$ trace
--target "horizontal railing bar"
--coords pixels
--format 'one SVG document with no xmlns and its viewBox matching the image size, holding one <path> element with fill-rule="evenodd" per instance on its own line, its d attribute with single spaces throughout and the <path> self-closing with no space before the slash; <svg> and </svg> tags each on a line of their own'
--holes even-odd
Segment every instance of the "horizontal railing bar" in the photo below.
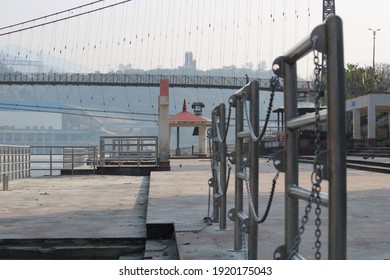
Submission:
<svg viewBox="0 0 390 280">
<path fill-rule="evenodd" d="M 315 124 L 316 118 L 315 113 L 309 113 L 304 115 L 303 115 L 287 121 L 286 127 L 289 129 L 296 129 L 304 127 L 310 125 Z M 319 114 L 320 116 L 320 121 L 322 122 L 326 122 L 327 120 L 327 111 L 325 110 L 321 110 Z"/>
<path fill-rule="evenodd" d="M 308 201 L 310 199 L 311 191 L 307 189 L 301 187 L 294 184 L 294 185 L 289 186 L 288 190 L 288 194 L 292 197 Z M 328 207 L 329 203 L 329 197 L 327 193 L 321 192 L 320 191 L 320 196 L 321 202 L 319 203 L 323 206 Z"/>
<path fill-rule="evenodd" d="M 306 260 L 306 259 L 303 255 L 298 252 L 295 252 L 291 257 L 292 260 Z"/>
<path fill-rule="evenodd" d="M 246 222 L 244 221 L 248 220 L 248 216 L 244 213 L 242 211 L 238 211 L 236 215 L 236 217 L 242 222 Z"/>
<path fill-rule="evenodd" d="M 246 84 L 238 90 L 236 91 L 235 95 L 241 96 L 243 93 L 243 92 L 248 91 L 250 91 L 250 82 Z"/>
<path fill-rule="evenodd" d="M 248 138 L 250 137 L 250 133 L 247 131 L 240 131 L 242 132 L 238 132 L 237 135 L 238 138 Z"/>
<path fill-rule="evenodd" d="M 319 25 L 309 34 L 283 55 L 284 60 L 289 63 L 294 63 L 306 55 L 311 51 L 313 50 L 313 42 L 319 38 L 320 37 L 324 37 L 325 35 L 325 23 L 323 23 Z M 323 46 L 318 46 L 317 44 L 316 49 L 321 48 L 325 47 Z M 321 50 L 322 52 L 325 50 Z"/>
</svg>

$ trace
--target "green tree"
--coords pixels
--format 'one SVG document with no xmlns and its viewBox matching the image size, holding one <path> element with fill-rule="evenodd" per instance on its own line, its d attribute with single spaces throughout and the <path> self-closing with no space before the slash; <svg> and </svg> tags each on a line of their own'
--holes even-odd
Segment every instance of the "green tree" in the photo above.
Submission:
<svg viewBox="0 0 390 280">
<path fill-rule="evenodd" d="M 347 99 L 354 97 L 359 96 L 366 94 L 373 89 L 375 83 L 373 82 L 375 81 L 373 73 L 366 68 L 361 67 L 357 64 L 347 64 L 347 67 L 345 71 L 345 91 Z"/>
<path fill-rule="evenodd" d="M 370 93 L 376 92 L 381 93 L 386 92 L 390 87 L 390 64 L 377 64 L 375 68 L 369 67 L 364 68 L 356 64 L 347 64 L 345 71 L 345 83 L 346 99 L 350 98 L 363 95 Z"/>
</svg>

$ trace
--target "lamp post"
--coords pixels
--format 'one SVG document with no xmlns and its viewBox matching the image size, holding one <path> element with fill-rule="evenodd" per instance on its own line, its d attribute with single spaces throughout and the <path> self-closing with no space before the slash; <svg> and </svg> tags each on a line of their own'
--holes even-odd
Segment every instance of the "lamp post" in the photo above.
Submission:
<svg viewBox="0 0 390 280">
<path fill-rule="evenodd" d="M 375 73 L 375 48 L 376 32 L 379 31 L 380 31 L 380 29 L 372 30 L 374 29 L 369 28 L 369 30 L 373 32 L 373 69 Z"/>
</svg>

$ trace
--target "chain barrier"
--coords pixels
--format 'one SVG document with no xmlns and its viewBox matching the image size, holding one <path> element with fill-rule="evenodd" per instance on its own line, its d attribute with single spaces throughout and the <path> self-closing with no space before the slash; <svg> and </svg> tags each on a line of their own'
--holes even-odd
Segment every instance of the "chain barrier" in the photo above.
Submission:
<svg viewBox="0 0 390 280">
<path fill-rule="evenodd" d="M 144 251 L 145 253 L 148 252 L 163 252 L 167 250 L 171 245 L 173 243 L 175 234 L 174 235 L 173 233 L 171 238 L 165 246 L 159 249 L 149 249 Z"/>
<path fill-rule="evenodd" d="M 277 172 L 272 181 L 272 184 L 267 206 L 263 215 L 262 218 L 259 218 L 256 212 L 255 206 L 254 205 L 253 198 L 251 190 L 247 172 L 246 171 L 246 167 L 244 164 L 243 172 L 246 178 L 245 179 L 245 183 L 248 196 L 248 201 L 250 210 L 254 218 L 255 222 L 259 224 L 264 223 L 268 216 L 272 203 L 276 186 L 277 180 L 279 177 L 279 171 Z"/>
<path fill-rule="evenodd" d="M 248 251 L 246 241 L 247 231 L 245 226 L 243 225 L 241 230 L 241 234 L 242 240 L 241 239 L 242 245 L 242 250 L 244 254 L 244 259 L 247 260 L 248 260 Z"/>
<path fill-rule="evenodd" d="M 211 156 L 210 157 L 211 165 L 211 169 L 214 182 L 213 181 L 214 185 L 218 187 L 218 193 L 221 195 L 225 195 L 227 191 L 230 178 L 231 168 L 231 166 L 227 160 L 228 166 L 228 172 L 226 180 L 226 189 L 222 190 L 220 183 L 218 179 L 219 178 L 218 163 L 214 162 L 213 158 L 215 157 Z M 224 136 L 222 139 L 219 127 L 217 124 L 216 116 L 213 116 L 213 122 L 212 122 L 217 134 L 218 142 L 223 143 L 226 141 L 227 136 L 230 125 L 231 117 L 232 105 L 230 104 L 228 109 L 228 113 L 226 127 Z M 212 155 L 213 154 L 212 149 L 212 140 L 213 136 L 209 134 L 209 147 L 210 155 Z"/>
<path fill-rule="evenodd" d="M 217 124 L 217 118 L 214 114 L 213 117 L 213 118 L 212 122 L 216 131 L 217 135 L 218 142 L 222 143 L 226 141 L 227 136 L 230 125 L 231 116 L 232 106 L 233 105 L 229 104 L 227 120 L 225 133 L 223 138 L 221 137 L 221 133 L 218 125 Z"/>
<path fill-rule="evenodd" d="M 254 132 L 251 123 L 250 119 L 249 112 L 246 100 L 246 95 L 244 94 L 242 95 L 242 99 L 241 99 L 243 103 L 248 127 L 249 128 L 249 132 L 251 137 L 254 142 L 257 142 L 262 139 L 265 133 L 268 126 L 269 121 L 272 110 L 274 97 L 276 89 L 280 84 L 279 81 L 280 80 L 276 77 L 272 77 L 270 83 L 271 89 L 270 100 L 269 102 L 266 116 L 265 123 L 259 136 L 257 137 Z"/>
<path fill-rule="evenodd" d="M 316 216 L 315 223 L 316 227 L 315 234 L 316 239 L 315 244 L 315 258 L 320 261 L 321 257 L 321 243 L 320 239 L 321 235 L 321 231 L 320 227 L 322 222 L 320 217 L 321 211 L 321 201 L 320 194 L 321 190 L 322 172 L 321 165 L 318 161 L 314 160 L 311 178 L 312 187 L 308 202 L 305 208 L 305 213 L 301 220 L 301 224 L 298 230 L 298 234 L 292 247 L 288 255 L 288 259 L 292 258 L 294 254 L 298 251 L 298 247 L 301 241 L 301 238 L 305 230 L 305 225 L 307 224 L 312 207 L 313 201 L 316 205 L 315 212 Z M 321 149 L 320 140 L 320 136 L 321 132 L 320 127 L 320 100 L 321 98 L 319 90 L 320 84 L 320 76 L 321 68 L 319 58 L 319 53 L 316 49 L 318 40 L 315 40 L 312 47 L 314 56 L 313 61 L 315 66 L 314 71 L 315 79 L 314 83 L 315 95 L 315 152 L 314 154 L 316 158 L 319 154 Z"/>
<path fill-rule="evenodd" d="M 215 176 L 214 163 L 214 157 L 210 155 L 212 155 L 212 136 L 208 134 L 209 146 L 210 161 L 212 176 L 212 180 L 215 181 L 216 175 Z M 210 222 L 212 219 L 213 213 L 210 214 L 211 202 L 211 187 L 209 182 L 208 201 L 208 206 L 207 217 L 206 217 Z M 215 182 L 212 182 L 213 186 L 215 185 Z"/>
</svg>

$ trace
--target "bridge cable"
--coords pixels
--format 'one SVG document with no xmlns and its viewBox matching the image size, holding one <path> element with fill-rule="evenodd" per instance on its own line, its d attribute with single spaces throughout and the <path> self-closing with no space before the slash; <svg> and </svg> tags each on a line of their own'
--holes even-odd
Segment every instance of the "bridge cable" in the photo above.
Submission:
<svg viewBox="0 0 390 280">
<path fill-rule="evenodd" d="M 103 2 L 106 0 L 100 0 L 90 3 L 86 4 L 73 8 L 51 14 L 37 18 L 26 21 L 19 23 L 3 27 L 0 27 L 0 31 L 1 30 L 12 28 L 16 26 L 23 25 L 28 23 L 33 22 L 51 17 L 68 12 L 91 5 L 95 4 L 99 2 Z"/>
<path fill-rule="evenodd" d="M 74 15 L 69 16 L 55 20 L 39 24 L 34 25 L 29 27 L 22 28 L 8 32 L 0 33 L 0 37 L 3 36 L 23 31 L 28 30 L 39 27 L 51 24 L 73 18 L 80 16 L 81 16 L 99 11 L 109 8 L 128 2 L 132 1 L 134 0 L 126 0 L 111 5 L 100 8 L 95 9 L 90 11 L 84 12 Z"/>
<path fill-rule="evenodd" d="M 39 110 L 34 109 L 22 108 L 17 107 L 19 111 L 39 112 L 44 112 L 48 113 L 61 114 L 77 116 L 91 117 L 96 118 L 112 119 L 121 120 L 125 120 L 129 121 L 130 120 L 146 122 L 151 122 L 156 123 L 156 121 L 155 120 L 141 119 L 128 118 L 112 116 L 104 115 L 87 115 L 84 113 L 64 112 L 58 111 L 60 112 L 55 112 L 51 110 L 44 109 L 44 110 L 39 109 Z M 9 107 L 2 107 L 0 104 L 0 109 L 8 110 L 12 109 Z M 33 107 L 36 108 L 36 107 L 37 106 Z M 12 110 L 14 110 L 13 107 Z"/>
</svg>

